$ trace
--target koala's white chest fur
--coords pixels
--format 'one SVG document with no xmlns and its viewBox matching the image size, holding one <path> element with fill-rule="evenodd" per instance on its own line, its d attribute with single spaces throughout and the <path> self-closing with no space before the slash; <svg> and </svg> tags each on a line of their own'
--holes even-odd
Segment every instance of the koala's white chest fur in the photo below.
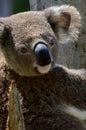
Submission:
<svg viewBox="0 0 86 130">
<path fill-rule="evenodd" d="M 81 110 L 78 108 L 74 106 L 68 105 L 66 105 L 64 111 L 69 114 L 73 116 L 81 121 L 85 121 L 86 119 L 86 110 Z"/>
</svg>

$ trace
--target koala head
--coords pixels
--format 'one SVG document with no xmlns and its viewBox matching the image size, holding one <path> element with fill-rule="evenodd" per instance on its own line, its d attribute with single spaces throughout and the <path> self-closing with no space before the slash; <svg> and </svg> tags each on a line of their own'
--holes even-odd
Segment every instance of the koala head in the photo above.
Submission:
<svg viewBox="0 0 86 130">
<path fill-rule="evenodd" d="M 3 53 L 6 60 L 6 63 L 9 67 L 11 69 L 18 73 L 19 75 L 24 76 L 34 76 L 44 74 L 49 72 L 55 65 L 58 54 L 58 44 L 63 43 L 67 43 L 76 41 L 78 37 L 79 32 L 80 22 L 81 20 L 80 15 L 76 8 L 75 8 L 71 6 L 62 5 L 64 6 L 56 7 L 52 7 L 48 8 L 43 11 L 32 11 L 21 13 L 4 18 L 0 18 L 0 46 L 2 53 Z"/>
</svg>

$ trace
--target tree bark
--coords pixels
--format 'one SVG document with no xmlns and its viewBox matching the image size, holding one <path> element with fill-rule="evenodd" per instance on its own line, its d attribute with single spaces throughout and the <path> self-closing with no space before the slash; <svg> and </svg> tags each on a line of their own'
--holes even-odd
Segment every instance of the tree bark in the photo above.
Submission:
<svg viewBox="0 0 86 130">
<path fill-rule="evenodd" d="M 9 96 L 9 106 L 8 104 L 9 113 L 7 125 L 7 128 L 8 126 L 7 130 L 25 130 L 24 122 L 22 108 L 21 109 L 22 103 L 21 104 L 22 100 L 22 97 L 21 97 L 19 92 L 14 83 L 15 82 L 11 83 L 10 87 Z"/>
<path fill-rule="evenodd" d="M 59 47 L 58 54 L 58 58 L 57 63 L 62 64 L 70 68 L 86 68 L 86 2 L 85 0 L 81 0 L 75 1 L 77 0 L 70 0 L 72 1 L 68 0 L 29 0 L 30 5 L 30 9 L 33 10 L 42 10 L 50 6 L 66 4 L 72 5 L 76 7 L 79 11 L 81 15 L 82 19 L 82 25 L 81 29 L 80 36 L 77 42 L 71 44 L 63 45 L 65 44 L 60 44 Z"/>
</svg>

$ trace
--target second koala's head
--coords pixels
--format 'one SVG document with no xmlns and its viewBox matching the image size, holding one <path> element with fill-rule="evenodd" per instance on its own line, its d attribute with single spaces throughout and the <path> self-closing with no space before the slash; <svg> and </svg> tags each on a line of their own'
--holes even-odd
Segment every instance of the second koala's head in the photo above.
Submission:
<svg viewBox="0 0 86 130">
<path fill-rule="evenodd" d="M 5 57 L 7 65 L 16 72 L 20 75 L 25 76 L 33 76 L 47 73 L 51 70 L 50 69 L 54 67 L 58 54 L 58 44 L 63 43 L 73 42 L 77 40 L 79 32 L 80 22 L 80 15 L 76 8 L 75 8 L 71 6 L 62 5 L 64 6 L 56 7 L 52 7 L 48 8 L 43 11 L 32 11 L 21 13 L 5 18 L 1 18 L 0 21 L 0 47 Z"/>
</svg>

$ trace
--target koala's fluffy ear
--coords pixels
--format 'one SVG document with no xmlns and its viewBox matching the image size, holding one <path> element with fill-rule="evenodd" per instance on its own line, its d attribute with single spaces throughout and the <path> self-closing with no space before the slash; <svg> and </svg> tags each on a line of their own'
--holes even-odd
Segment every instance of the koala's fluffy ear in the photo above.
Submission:
<svg viewBox="0 0 86 130">
<path fill-rule="evenodd" d="M 45 9 L 44 13 L 48 21 L 52 28 L 55 33 L 56 37 L 58 37 L 59 42 L 66 43 L 69 41 L 72 41 L 73 42 L 77 40 L 79 32 L 79 29 L 81 25 L 81 18 L 79 13 L 75 7 L 67 5 L 63 5 L 63 6 L 56 7 L 52 7 Z"/>
<path fill-rule="evenodd" d="M 5 27 L 3 23 L 0 23 L 0 39 L 3 35 Z"/>
<path fill-rule="evenodd" d="M 12 31 L 11 27 L 7 26 L 9 25 L 4 25 L 1 21 L 0 24 L 0 46 L 4 46 L 5 42 L 6 44 L 9 38 L 10 41 L 11 35 L 11 29 Z M 1 44 L 4 43 L 3 45 Z"/>
</svg>

